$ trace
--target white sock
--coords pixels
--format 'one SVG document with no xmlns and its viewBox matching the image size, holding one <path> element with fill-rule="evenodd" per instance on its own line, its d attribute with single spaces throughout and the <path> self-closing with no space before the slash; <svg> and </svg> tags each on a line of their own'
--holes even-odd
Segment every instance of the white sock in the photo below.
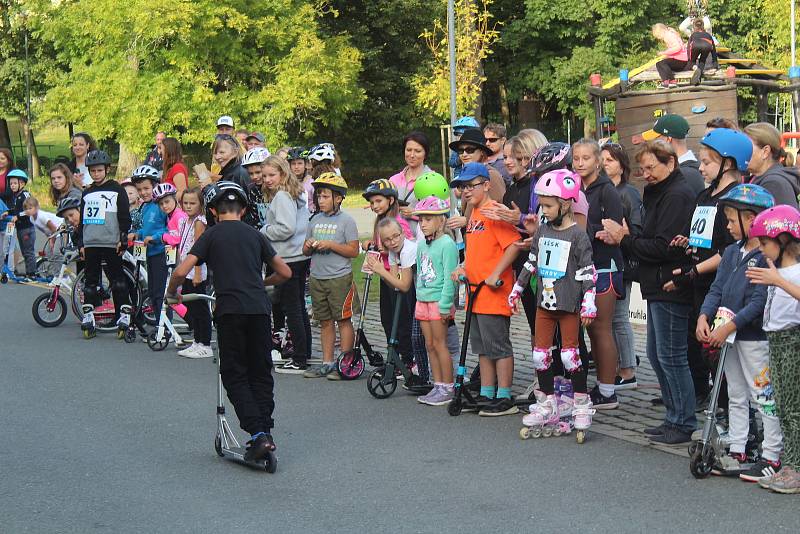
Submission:
<svg viewBox="0 0 800 534">
<path fill-rule="evenodd" d="M 613 384 L 606 384 L 598 382 L 598 387 L 600 392 L 604 397 L 608 397 L 612 396 L 615 392 L 615 388 Z"/>
</svg>

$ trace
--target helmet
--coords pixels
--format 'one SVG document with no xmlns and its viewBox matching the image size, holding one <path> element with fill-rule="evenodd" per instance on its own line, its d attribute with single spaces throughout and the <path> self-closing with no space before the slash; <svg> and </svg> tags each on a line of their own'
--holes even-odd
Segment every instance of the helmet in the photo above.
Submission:
<svg viewBox="0 0 800 534">
<path fill-rule="evenodd" d="M 332 143 L 323 143 L 315 146 L 311 148 L 308 158 L 313 161 L 328 161 L 333 162 L 335 158 L 335 149 Z"/>
<path fill-rule="evenodd" d="M 418 199 L 434 196 L 444 200 L 448 200 L 450 196 L 450 188 L 446 179 L 440 174 L 436 172 L 430 171 L 422 174 L 416 179 L 414 187 L 414 196 Z"/>
<path fill-rule="evenodd" d="M 565 143 L 559 142 L 551 142 L 540 148 L 533 156 L 529 165 L 528 171 L 538 176 L 553 170 L 568 168 L 572 161 L 572 155 L 571 146 Z"/>
<path fill-rule="evenodd" d="M 758 213 L 775 205 L 774 198 L 772 194 L 761 186 L 753 184 L 738 184 L 719 199 L 719 204 L 729 206 L 739 210 L 749 210 Z"/>
<path fill-rule="evenodd" d="M 365 199 L 369 200 L 372 196 L 379 195 L 397 198 L 398 196 L 398 192 L 394 185 L 388 179 L 379 179 L 370 183 L 362 195 Z"/>
<path fill-rule="evenodd" d="M 170 195 L 177 195 L 177 190 L 175 186 L 169 183 L 161 183 L 156 186 L 153 191 L 152 196 L 154 200 L 158 202 L 163 198 Z"/>
<path fill-rule="evenodd" d="M 541 176 L 536 183 L 535 188 L 535 194 L 541 197 L 554 197 L 566 200 L 572 200 L 577 203 L 580 198 L 580 180 L 575 173 L 566 169 L 561 169 L 548 172 Z"/>
<path fill-rule="evenodd" d="M 743 171 L 747 170 L 748 164 L 752 156 L 753 146 L 749 137 L 741 132 L 725 128 L 720 128 L 711 131 L 701 139 L 700 143 L 705 146 L 717 152 L 724 158 L 730 158 L 734 161 L 738 170 Z"/>
<path fill-rule="evenodd" d="M 80 209 L 81 198 L 67 196 L 61 200 L 58 204 L 56 214 L 60 218 L 67 210 L 74 209 Z"/>
<path fill-rule="evenodd" d="M 786 205 L 779 205 L 765 210 L 757 215 L 751 226 L 750 233 L 750 237 L 767 237 L 775 239 L 781 234 L 788 233 L 795 240 L 800 240 L 800 212 L 793 207 Z"/>
<path fill-rule="evenodd" d="M 304 147 L 299 146 L 293 147 L 288 150 L 287 156 L 287 160 L 290 161 L 302 159 L 303 160 L 307 159 L 308 155 L 308 151 Z"/>
<path fill-rule="evenodd" d="M 453 125 L 453 130 L 458 134 L 462 133 L 465 129 L 470 128 L 478 128 L 481 126 L 478 122 L 474 117 L 468 116 L 464 116 L 457 120 Z"/>
<path fill-rule="evenodd" d="M 141 165 L 134 170 L 131 176 L 131 180 L 134 184 L 143 180 L 148 179 L 157 184 L 160 182 L 160 178 L 161 174 L 157 169 L 151 166 L 147 165 Z"/>
<path fill-rule="evenodd" d="M 210 208 L 215 206 L 220 200 L 239 200 L 244 208 L 248 205 L 248 198 L 246 193 L 242 187 L 236 183 L 231 181 L 220 181 L 206 187 L 203 191 L 203 196 L 206 206 Z"/>
<path fill-rule="evenodd" d="M 344 196 L 346 196 L 348 186 L 344 179 L 340 176 L 332 172 L 324 172 L 317 179 L 312 182 L 312 186 L 314 187 L 315 191 L 319 188 L 327 188 Z"/>
<path fill-rule="evenodd" d="M 85 158 L 85 167 L 100 166 L 100 165 L 107 166 L 111 166 L 111 160 L 109 156 L 106 152 L 99 150 L 93 150 L 88 153 Z"/>
<path fill-rule="evenodd" d="M 448 200 L 444 200 L 435 196 L 429 196 L 417 202 L 416 206 L 413 212 L 416 215 L 448 215 L 450 212 L 450 204 Z"/>
<path fill-rule="evenodd" d="M 27 183 L 30 180 L 26 172 L 20 169 L 13 169 L 7 173 L 7 178 L 15 177 Z"/>
<path fill-rule="evenodd" d="M 263 147 L 254 147 L 247 151 L 244 156 L 241 163 L 243 167 L 256 164 L 260 164 L 270 156 L 269 150 Z"/>
</svg>

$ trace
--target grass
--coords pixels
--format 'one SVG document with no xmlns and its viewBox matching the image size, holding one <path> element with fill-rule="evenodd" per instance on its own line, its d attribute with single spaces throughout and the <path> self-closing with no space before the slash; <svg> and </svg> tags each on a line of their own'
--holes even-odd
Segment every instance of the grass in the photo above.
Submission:
<svg viewBox="0 0 800 534">
<path fill-rule="evenodd" d="M 363 208 L 368 207 L 369 204 L 362 196 L 364 189 L 354 189 L 350 188 L 347 195 L 344 200 L 342 204 L 342 208 Z"/>
<path fill-rule="evenodd" d="M 53 159 L 58 156 L 63 156 L 70 157 L 70 142 L 68 128 L 65 126 L 55 124 L 39 129 L 34 129 L 34 137 L 36 142 L 39 155 Z M 23 153 L 20 144 L 24 145 L 24 136 L 18 119 L 11 118 L 7 118 L 11 142 L 14 147 L 15 157 L 21 157 Z"/>
</svg>

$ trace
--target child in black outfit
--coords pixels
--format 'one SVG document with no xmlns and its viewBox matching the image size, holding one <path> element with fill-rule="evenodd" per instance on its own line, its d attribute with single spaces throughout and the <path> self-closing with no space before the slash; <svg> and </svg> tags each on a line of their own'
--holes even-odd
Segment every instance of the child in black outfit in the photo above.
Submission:
<svg viewBox="0 0 800 534">
<path fill-rule="evenodd" d="M 167 296 L 175 299 L 177 289 L 196 265 L 206 263 L 215 274 L 214 283 L 217 300 L 214 315 L 217 328 L 220 352 L 220 371 L 223 384 L 239 419 L 241 428 L 251 435 L 245 457 L 248 461 L 263 460 L 276 446 L 270 433 L 273 426 L 272 414 L 274 409 L 270 321 L 271 305 L 264 286 L 279 284 L 291 278 L 291 271 L 287 264 L 278 256 L 263 234 L 241 221 L 248 203 L 247 192 L 235 182 L 221 181 L 204 189 L 204 198 L 217 223 L 206 230 L 196 242 L 185 259 L 175 270 L 169 282 Z M 261 267 L 266 264 L 273 274 L 263 280 Z"/>
<path fill-rule="evenodd" d="M 716 47 L 712 35 L 705 30 L 703 19 L 698 18 L 693 21 L 693 31 L 688 42 L 690 66 L 694 71 L 692 78 L 692 84 L 697 85 L 700 81 L 702 77 L 709 54 L 712 56 L 712 68 L 718 68 L 718 59 Z"/>
</svg>

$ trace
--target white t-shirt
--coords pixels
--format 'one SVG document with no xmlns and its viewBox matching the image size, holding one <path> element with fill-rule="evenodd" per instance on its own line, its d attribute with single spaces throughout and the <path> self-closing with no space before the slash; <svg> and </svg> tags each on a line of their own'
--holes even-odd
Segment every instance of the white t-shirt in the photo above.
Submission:
<svg viewBox="0 0 800 534">
<path fill-rule="evenodd" d="M 390 251 L 388 260 L 390 265 L 398 265 L 400 269 L 407 268 L 412 268 L 416 264 L 417 248 L 416 242 L 408 238 L 405 238 L 403 246 L 399 254 Z"/>
<path fill-rule="evenodd" d="M 56 228 L 60 227 L 64 222 L 62 218 L 56 216 L 55 214 L 39 209 L 36 219 L 31 218 L 32 221 L 35 227 L 49 237 L 54 232 L 48 228 L 48 222 L 53 222 Z"/>
<path fill-rule="evenodd" d="M 782 289 L 774 286 L 768 287 L 767 301 L 764 314 L 763 327 L 764 331 L 778 331 L 794 327 L 800 325 L 800 302 Z M 785 268 L 778 269 L 781 276 L 787 280 L 795 284 L 800 285 L 800 264 L 796 264 Z"/>
</svg>

